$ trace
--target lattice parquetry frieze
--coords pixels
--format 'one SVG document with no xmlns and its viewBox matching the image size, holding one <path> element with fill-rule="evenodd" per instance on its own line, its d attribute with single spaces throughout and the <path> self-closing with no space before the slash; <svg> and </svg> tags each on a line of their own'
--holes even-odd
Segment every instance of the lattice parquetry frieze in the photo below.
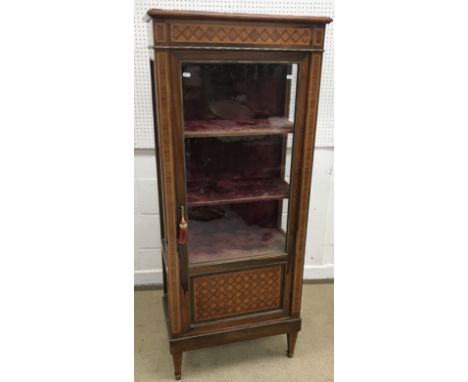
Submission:
<svg viewBox="0 0 468 382">
<path fill-rule="evenodd" d="M 230 272 L 216 275 L 196 277 L 193 281 L 193 301 L 194 305 L 193 309 L 194 321 L 202 321 L 233 316 L 271 309 L 280 308 L 281 304 L 282 278 L 282 266 L 272 266 L 274 267 L 261 268 L 250 270 Z"/>
<path fill-rule="evenodd" d="M 278 44 L 301 45 L 306 46 L 310 45 L 312 33 L 311 29 L 307 28 L 289 28 L 246 26 L 233 26 L 206 24 L 187 24 L 175 23 L 171 25 L 171 41 L 175 42 L 194 43 L 233 43 L 240 44 L 244 43 L 255 44 Z"/>
</svg>

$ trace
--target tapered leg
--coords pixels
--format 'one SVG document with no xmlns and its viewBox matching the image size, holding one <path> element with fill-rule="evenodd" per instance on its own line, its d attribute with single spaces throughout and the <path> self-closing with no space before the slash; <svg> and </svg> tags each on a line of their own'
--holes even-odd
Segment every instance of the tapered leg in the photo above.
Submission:
<svg viewBox="0 0 468 382">
<path fill-rule="evenodd" d="M 287 356 L 290 358 L 294 357 L 293 356 L 297 338 L 298 334 L 298 332 L 293 332 L 291 333 L 287 333 L 287 343 L 288 345 Z"/>
<path fill-rule="evenodd" d="M 182 358 L 183 352 L 174 352 L 176 353 L 172 353 L 173 361 L 174 365 L 175 377 L 176 380 L 181 380 L 181 374 Z"/>
</svg>

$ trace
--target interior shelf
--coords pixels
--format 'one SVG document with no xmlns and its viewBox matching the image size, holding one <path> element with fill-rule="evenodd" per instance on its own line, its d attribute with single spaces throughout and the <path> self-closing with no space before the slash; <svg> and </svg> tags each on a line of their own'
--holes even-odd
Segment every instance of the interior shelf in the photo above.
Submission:
<svg viewBox="0 0 468 382">
<path fill-rule="evenodd" d="M 234 219 L 216 219 L 209 222 L 201 222 L 193 220 L 189 222 L 189 241 L 188 245 L 189 263 L 194 264 L 231 260 L 275 253 L 284 253 L 285 249 L 285 234 L 280 228 L 267 228 L 256 225 L 248 225 L 240 219 Z"/>
<path fill-rule="evenodd" d="M 293 132 L 293 123 L 286 118 L 276 117 L 265 119 L 239 120 L 222 120 L 218 119 L 210 120 L 189 120 L 185 121 L 185 132 L 184 134 L 186 138 L 219 137 L 241 136 L 258 135 L 266 135 L 287 134 Z"/>
<path fill-rule="evenodd" d="M 203 181 L 197 182 L 189 182 L 187 185 L 187 202 L 189 207 L 203 206 L 240 203 L 258 201 L 277 200 L 289 197 L 289 184 L 281 179 L 254 179 L 250 180 L 221 180 L 210 182 Z"/>
</svg>

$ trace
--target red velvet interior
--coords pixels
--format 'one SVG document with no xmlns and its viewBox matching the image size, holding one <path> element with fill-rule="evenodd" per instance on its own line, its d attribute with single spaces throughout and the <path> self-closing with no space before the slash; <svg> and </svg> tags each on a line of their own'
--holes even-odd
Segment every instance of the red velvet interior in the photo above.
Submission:
<svg viewBox="0 0 468 382">
<path fill-rule="evenodd" d="M 289 184 L 280 179 L 262 179 L 234 180 L 218 179 L 220 180 L 209 181 L 191 182 L 187 184 L 187 200 L 188 206 L 200 206 L 215 205 L 231 203 L 241 203 L 264 200 L 275 200 L 289 197 Z"/>
<path fill-rule="evenodd" d="M 191 212 L 189 208 L 189 238 L 188 243 L 189 263 L 198 263 L 250 257 L 263 254 L 285 252 L 285 234 L 281 229 L 276 227 L 276 219 L 278 211 L 278 201 L 268 202 L 238 204 L 234 206 L 227 205 L 221 206 L 225 214 L 206 221 L 190 219 Z M 202 207 L 206 209 L 210 207 Z"/>
<path fill-rule="evenodd" d="M 292 132 L 292 124 L 287 118 L 288 103 L 287 98 L 287 75 L 290 65 L 284 64 L 232 64 L 188 63 L 183 65 L 183 96 L 185 127 L 185 147 L 189 232 L 188 245 L 190 263 L 196 263 L 218 260 L 242 258 L 268 253 L 285 252 L 285 234 L 281 228 L 282 200 L 289 196 L 289 186 L 284 180 L 286 133 Z"/>
<path fill-rule="evenodd" d="M 221 180 L 280 179 L 283 163 L 282 147 L 283 143 L 283 136 L 257 136 L 251 137 L 207 138 L 194 138 L 185 140 L 187 182 L 215 182 Z"/>
<path fill-rule="evenodd" d="M 185 120 L 185 136 L 188 137 L 228 135 L 238 135 L 261 134 L 265 135 L 270 134 L 285 133 L 292 132 L 293 124 L 292 122 L 285 118 L 276 118 L 272 119 L 261 119 L 239 120 L 223 120 L 219 119 L 211 120 Z"/>
<path fill-rule="evenodd" d="M 214 113 L 210 106 L 215 102 L 226 100 L 235 100 L 244 106 L 242 114 L 245 118 L 246 113 L 253 119 L 262 119 L 275 116 L 285 116 L 285 103 L 287 84 L 287 76 L 290 66 L 286 64 L 242 63 L 187 63 L 182 65 L 182 71 L 186 74 L 182 77 L 184 120 L 200 120 L 223 119 Z"/>
</svg>

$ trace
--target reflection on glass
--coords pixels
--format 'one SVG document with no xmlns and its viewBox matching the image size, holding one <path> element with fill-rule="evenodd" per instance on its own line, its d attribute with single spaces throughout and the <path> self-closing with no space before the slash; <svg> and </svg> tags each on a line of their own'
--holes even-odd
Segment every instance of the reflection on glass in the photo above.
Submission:
<svg viewBox="0 0 468 382">
<path fill-rule="evenodd" d="M 287 203 L 289 196 L 289 171 L 293 130 L 297 66 L 292 64 L 253 64 L 185 63 L 182 68 L 182 81 L 185 130 L 186 183 L 189 229 L 188 249 L 190 264 L 252 257 L 264 254 L 284 253 L 286 249 Z"/>
<path fill-rule="evenodd" d="M 278 129 L 291 130 L 293 125 L 290 115 L 290 108 L 289 97 L 291 80 L 294 76 L 293 65 L 279 64 L 184 64 L 182 68 L 183 74 L 183 93 L 185 126 L 186 136 L 202 136 L 213 135 L 217 131 L 221 131 L 227 134 L 233 135 L 251 132 L 259 134 L 282 133 Z"/>
</svg>

